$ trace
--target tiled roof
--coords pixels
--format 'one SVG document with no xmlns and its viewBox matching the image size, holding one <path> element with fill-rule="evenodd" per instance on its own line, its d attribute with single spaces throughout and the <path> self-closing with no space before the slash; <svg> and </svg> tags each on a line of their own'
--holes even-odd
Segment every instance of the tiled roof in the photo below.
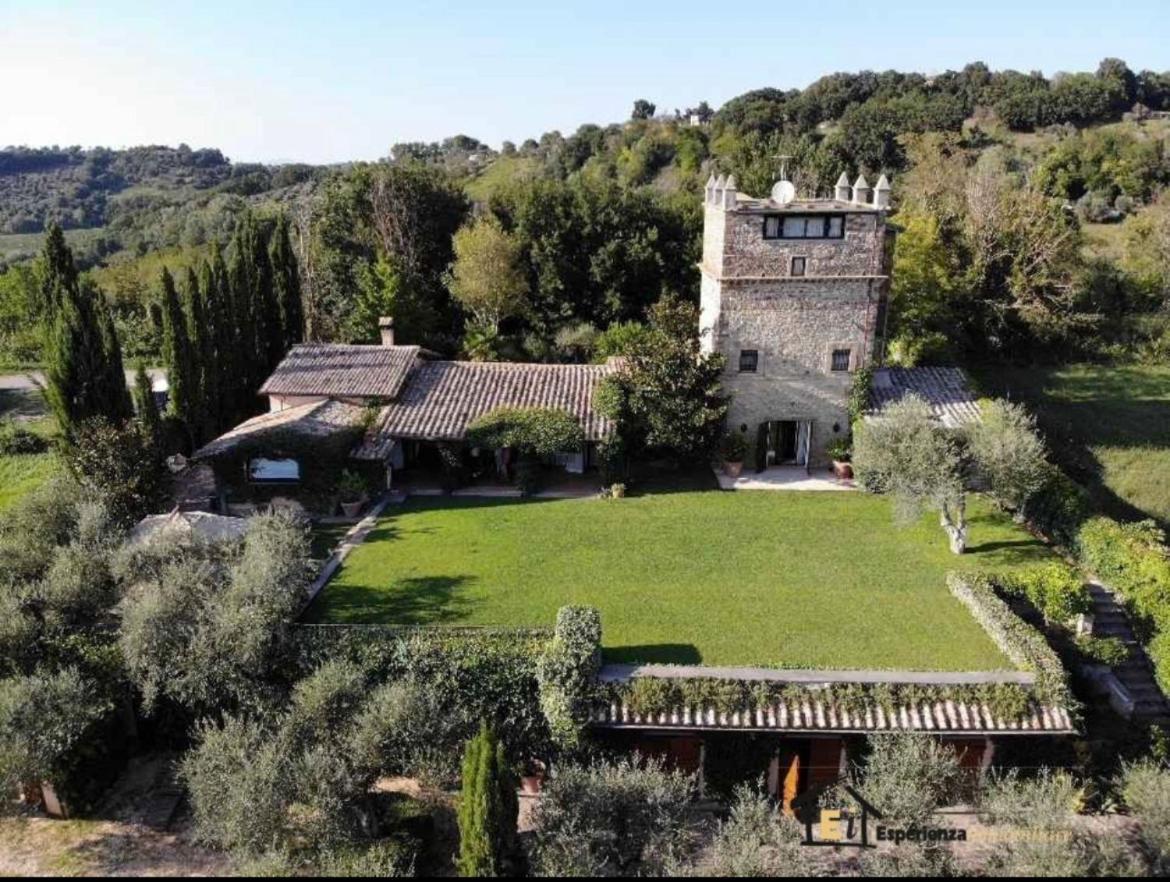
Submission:
<svg viewBox="0 0 1170 882">
<path fill-rule="evenodd" d="M 554 408 L 566 411 L 580 422 L 588 441 L 600 441 L 612 430 L 611 422 L 595 410 L 594 400 L 598 383 L 615 369 L 612 365 L 569 365 L 435 361 L 420 362 L 399 398 L 384 408 L 378 422 L 378 434 L 385 437 L 431 440 L 461 440 L 472 420 L 498 407 Z"/>
<path fill-rule="evenodd" d="M 131 531 L 128 541 L 135 545 L 146 543 L 160 536 L 172 535 L 179 536 L 195 536 L 208 541 L 228 541 L 242 538 L 247 529 L 247 520 L 240 518 L 223 516 L 201 511 L 184 512 L 177 509 L 169 513 L 144 517 Z"/>
<path fill-rule="evenodd" d="M 202 447 L 192 455 L 192 459 L 204 459 L 228 453 L 244 442 L 268 435 L 291 433 L 303 436 L 323 438 L 333 435 L 340 431 L 359 426 L 365 417 L 366 410 L 364 406 L 329 399 L 262 414 L 247 420 Z"/>
<path fill-rule="evenodd" d="M 397 346 L 330 344 L 299 344 L 294 346 L 259 390 L 260 394 L 393 398 L 399 394 L 411 369 L 419 358 L 419 346 Z"/>
<path fill-rule="evenodd" d="M 970 388 L 965 373 L 958 367 L 929 367 L 899 368 L 891 367 L 875 370 L 870 400 L 871 414 L 879 414 L 886 407 L 910 393 L 916 394 L 929 404 L 935 416 L 948 428 L 956 428 L 979 421 L 981 417 L 977 398 Z"/>
<path fill-rule="evenodd" d="M 623 702 L 600 706 L 593 712 L 592 725 L 606 728 L 677 729 L 728 729 L 803 733 L 820 732 L 850 733 L 900 731 L 928 732 L 938 734 L 1073 734 L 1077 731 L 1066 709 L 1034 704 L 1018 719 L 1005 720 L 995 716 L 987 705 L 976 701 L 946 701 L 885 707 L 878 705 L 849 709 L 818 699 L 815 690 L 810 689 L 807 699 L 782 701 L 728 713 L 701 707 L 679 707 L 666 712 L 642 715 L 635 713 Z"/>
</svg>

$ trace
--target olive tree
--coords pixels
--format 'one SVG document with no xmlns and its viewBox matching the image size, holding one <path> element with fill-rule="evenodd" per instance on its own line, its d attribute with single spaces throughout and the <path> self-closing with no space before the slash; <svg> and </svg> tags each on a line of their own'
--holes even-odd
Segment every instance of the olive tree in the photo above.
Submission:
<svg viewBox="0 0 1170 882">
<path fill-rule="evenodd" d="M 927 509 L 939 512 L 940 523 L 949 538 L 951 551 L 959 555 L 966 549 L 967 531 L 964 480 L 965 464 L 962 444 L 935 420 L 928 404 L 918 396 L 908 395 L 883 410 L 881 415 L 859 424 L 854 443 L 853 464 L 859 481 L 868 490 L 888 493 L 893 497 L 896 518 L 903 523 L 913 522 Z"/>
<path fill-rule="evenodd" d="M 981 419 L 968 429 L 967 439 L 971 456 L 979 473 L 999 502 L 1011 510 L 1020 511 L 1031 496 L 1040 489 L 1047 477 L 1047 464 L 1044 443 L 1037 432 L 1035 420 L 1022 405 L 998 399 L 984 404 L 981 409 Z"/>
</svg>

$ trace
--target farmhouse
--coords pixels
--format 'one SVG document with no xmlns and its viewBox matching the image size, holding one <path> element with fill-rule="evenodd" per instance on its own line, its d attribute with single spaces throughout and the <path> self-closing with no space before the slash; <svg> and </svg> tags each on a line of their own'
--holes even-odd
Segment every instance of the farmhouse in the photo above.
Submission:
<svg viewBox="0 0 1170 882">
<path fill-rule="evenodd" d="M 389 488 L 395 470 L 414 466 L 440 468 L 441 445 L 462 443 L 474 419 L 501 407 L 559 409 L 571 415 L 583 428 L 584 446 L 555 454 L 554 463 L 571 472 L 582 472 L 594 462 L 596 445 L 612 431 L 611 422 L 597 411 L 594 398 L 599 383 L 616 368 L 611 364 L 593 365 L 466 362 L 442 360 L 418 346 L 395 344 L 392 318 L 381 320 L 381 345 L 296 344 L 259 391 L 268 398 L 269 411 L 248 420 L 194 452 L 194 458 L 211 462 L 220 480 L 228 486 L 313 484 L 335 478 L 339 467 L 362 464 Z"/>
</svg>

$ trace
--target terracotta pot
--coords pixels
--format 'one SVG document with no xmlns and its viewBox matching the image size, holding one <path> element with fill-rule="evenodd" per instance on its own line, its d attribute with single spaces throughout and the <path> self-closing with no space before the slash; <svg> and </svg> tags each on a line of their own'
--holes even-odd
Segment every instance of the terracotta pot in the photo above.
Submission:
<svg viewBox="0 0 1170 882">
<path fill-rule="evenodd" d="M 848 462 L 833 460 L 833 470 L 836 477 L 841 480 L 852 480 L 854 476 L 851 464 Z"/>
<path fill-rule="evenodd" d="M 350 502 L 341 501 L 341 508 L 345 517 L 350 518 L 357 517 L 365 504 L 364 499 Z"/>
<path fill-rule="evenodd" d="M 723 467 L 724 473 L 731 478 L 737 478 L 741 475 L 743 467 L 743 461 L 739 462 L 724 462 Z"/>
</svg>

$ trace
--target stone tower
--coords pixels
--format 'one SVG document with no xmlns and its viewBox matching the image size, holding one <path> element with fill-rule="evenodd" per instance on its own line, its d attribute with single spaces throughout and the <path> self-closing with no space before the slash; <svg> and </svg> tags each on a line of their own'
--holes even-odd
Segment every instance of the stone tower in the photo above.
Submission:
<svg viewBox="0 0 1170 882">
<path fill-rule="evenodd" d="M 735 178 L 710 178 L 705 189 L 700 328 L 703 350 L 722 352 L 727 360 L 723 386 L 732 395 L 727 428 L 744 430 L 755 447 L 755 465 L 819 465 L 827 462 L 826 444 L 849 433 L 848 400 L 854 373 L 878 358 L 884 329 L 892 233 L 886 223 L 890 186 L 884 175 L 873 187 L 860 175 L 852 186 L 843 174 L 830 198 L 797 198 L 789 181 L 779 181 L 766 199 L 738 193 Z"/>
</svg>

